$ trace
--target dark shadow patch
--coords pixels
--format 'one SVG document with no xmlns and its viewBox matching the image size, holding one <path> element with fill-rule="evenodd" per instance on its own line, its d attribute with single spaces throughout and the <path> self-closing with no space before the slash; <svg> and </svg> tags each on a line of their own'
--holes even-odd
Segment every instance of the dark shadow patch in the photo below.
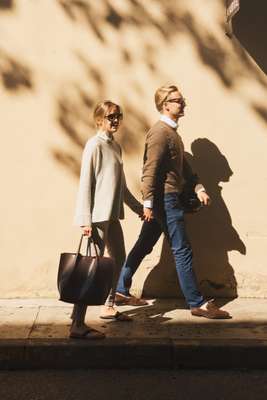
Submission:
<svg viewBox="0 0 267 400">
<path fill-rule="evenodd" d="M 119 29 L 120 29 L 123 22 L 123 19 L 115 9 L 109 3 L 108 5 L 108 12 L 106 16 L 106 21 L 111 24 L 114 28 Z"/>
<path fill-rule="evenodd" d="M 204 185 L 212 200 L 211 206 L 205 208 L 198 213 L 187 218 L 188 234 L 193 247 L 195 268 L 202 292 L 208 296 L 224 297 L 233 298 L 237 297 L 237 283 L 233 267 L 230 263 L 228 253 L 231 251 L 237 251 L 245 256 L 246 252 L 246 247 L 235 228 L 233 227 L 231 216 L 222 196 L 222 189 L 219 185 L 220 182 L 229 182 L 233 173 L 225 156 L 221 153 L 216 145 L 208 139 L 203 138 L 194 141 L 191 147 L 193 155 L 187 154 L 187 158 L 192 167 L 199 175 L 201 181 Z"/>
<path fill-rule="evenodd" d="M 129 51 L 125 49 L 122 49 L 122 57 L 125 62 L 129 64 L 132 62 L 132 58 Z"/>
<path fill-rule="evenodd" d="M 14 6 L 14 0 L 0 0 L 0 11 L 3 10 L 9 10 L 13 8 Z"/>
<path fill-rule="evenodd" d="M 74 144 L 81 148 L 85 145 L 85 141 L 80 133 L 78 126 L 82 123 L 89 126 L 89 115 L 88 117 L 88 121 L 85 120 L 85 116 L 81 113 L 81 109 L 79 105 L 77 105 L 66 98 L 62 98 L 58 101 L 57 116 L 57 120 L 59 124 L 62 128 L 64 132 L 71 140 Z"/>
<path fill-rule="evenodd" d="M 267 108 L 263 106 L 255 104 L 252 104 L 252 107 L 254 110 L 262 120 L 266 123 L 267 123 Z"/>
<path fill-rule="evenodd" d="M 266 41 L 267 33 L 267 5 L 266 1 L 258 0 L 250 1 L 252 0 L 242 0 L 240 9 L 239 11 L 233 20 L 233 29 L 235 35 L 241 44 L 255 61 L 263 72 L 267 74 L 267 45 Z"/>
<path fill-rule="evenodd" d="M 217 75 L 220 79 L 224 86 L 231 88 L 234 82 L 234 78 L 229 70 L 228 65 L 229 61 L 229 56 L 217 39 L 212 35 L 205 29 L 201 29 L 194 20 L 190 14 L 186 14 L 184 17 L 184 23 L 193 40 L 195 46 L 199 56 L 201 60 L 205 65 L 210 67 Z"/>
<path fill-rule="evenodd" d="M 25 89 L 32 90 L 33 86 L 32 73 L 29 68 L 20 62 L 16 60 L 5 52 L 0 49 L 0 76 L 2 83 L 6 90 L 13 92 Z"/>
<path fill-rule="evenodd" d="M 104 87 L 104 81 L 103 77 L 96 67 L 93 66 L 90 62 L 90 61 L 85 58 L 82 54 L 78 53 L 76 55 L 79 61 L 80 61 L 84 68 L 88 78 L 91 82 L 93 80 L 94 83 L 97 87 L 99 91 L 102 91 Z"/>
<path fill-rule="evenodd" d="M 53 158 L 63 166 L 67 168 L 76 178 L 79 178 L 80 172 L 80 160 L 76 159 L 73 155 L 63 151 L 60 151 L 56 149 L 55 148 L 52 152 Z"/>
<path fill-rule="evenodd" d="M 68 17 L 74 22 L 85 21 L 87 24 L 93 31 L 96 36 L 101 42 L 105 42 L 105 39 L 100 29 L 101 24 L 94 14 L 90 6 L 88 1 L 78 0 L 58 0 L 59 5 L 60 5 Z"/>
</svg>

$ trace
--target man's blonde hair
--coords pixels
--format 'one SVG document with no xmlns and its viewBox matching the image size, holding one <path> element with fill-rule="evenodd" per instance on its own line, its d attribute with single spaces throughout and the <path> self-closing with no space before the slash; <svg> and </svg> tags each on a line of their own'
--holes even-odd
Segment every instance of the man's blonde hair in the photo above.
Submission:
<svg viewBox="0 0 267 400">
<path fill-rule="evenodd" d="M 179 91 L 178 87 L 174 85 L 164 85 L 156 90 L 154 98 L 155 98 L 155 104 L 158 111 L 161 112 L 163 108 L 163 105 L 170 93 L 177 91 Z"/>
<path fill-rule="evenodd" d="M 105 100 L 105 101 L 100 102 L 96 105 L 93 116 L 96 125 L 98 128 L 103 119 L 111 108 L 116 108 L 120 114 L 121 113 L 122 113 L 120 106 L 113 102 L 109 100 Z"/>
</svg>

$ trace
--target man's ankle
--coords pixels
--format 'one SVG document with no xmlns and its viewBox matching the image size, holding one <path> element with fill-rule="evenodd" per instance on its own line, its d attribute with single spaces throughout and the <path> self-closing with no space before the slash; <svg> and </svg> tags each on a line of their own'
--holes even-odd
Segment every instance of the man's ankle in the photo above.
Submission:
<svg viewBox="0 0 267 400">
<path fill-rule="evenodd" d="M 124 297 L 130 297 L 130 294 L 129 293 L 125 293 L 119 292 L 117 290 L 116 295 Z"/>
</svg>

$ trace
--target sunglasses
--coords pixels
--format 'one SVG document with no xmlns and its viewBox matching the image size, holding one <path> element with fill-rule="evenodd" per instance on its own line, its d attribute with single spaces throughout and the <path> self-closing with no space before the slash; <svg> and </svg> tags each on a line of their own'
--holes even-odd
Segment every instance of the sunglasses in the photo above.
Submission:
<svg viewBox="0 0 267 400">
<path fill-rule="evenodd" d="M 175 103 L 183 105 L 187 104 L 186 103 L 186 102 L 185 98 L 181 97 L 182 98 L 177 98 L 166 100 L 166 102 Z"/>
<path fill-rule="evenodd" d="M 104 117 L 109 121 L 112 122 L 116 120 L 122 120 L 123 116 L 123 114 L 121 113 L 114 113 L 110 114 Z"/>
</svg>

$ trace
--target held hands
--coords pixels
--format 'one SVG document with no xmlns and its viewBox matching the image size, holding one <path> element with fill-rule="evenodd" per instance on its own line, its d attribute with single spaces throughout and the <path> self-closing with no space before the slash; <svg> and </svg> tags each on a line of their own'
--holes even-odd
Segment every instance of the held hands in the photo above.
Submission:
<svg viewBox="0 0 267 400">
<path fill-rule="evenodd" d="M 211 200 L 209 196 L 206 192 L 202 191 L 198 193 L 197 196 L 201 203 L 206 206 L 211 204 Z"/>
<path fill-rule="evenodd" d="M 88 226 L 82 226 L 83 234 L 89 237 L 91 237 L 92 233 L 92 227 Z"/>
<path fill-rule="evenodd" d="M 153 210 L 149 208 L 144 207 L 143 212 L 143 218 L 142 218 L 143 220 L 148 222 L 154 218 L 153 215 Z"/>
<path fill-rule="evenodd" d="M 201 203 L 206 206 L 211 204 L 211 200 L 209 196 L 206 192 L 202 191 L 198 193 L 197 196 Z M 154 218 L 153 214 L 153 210 L 150 208 L 143 207 L 143 214 L 141 218 L 143 220 L 148 222 L 150 221 Z M 140 217 L 140 214 L 139 215 Z"/>
</svg>

